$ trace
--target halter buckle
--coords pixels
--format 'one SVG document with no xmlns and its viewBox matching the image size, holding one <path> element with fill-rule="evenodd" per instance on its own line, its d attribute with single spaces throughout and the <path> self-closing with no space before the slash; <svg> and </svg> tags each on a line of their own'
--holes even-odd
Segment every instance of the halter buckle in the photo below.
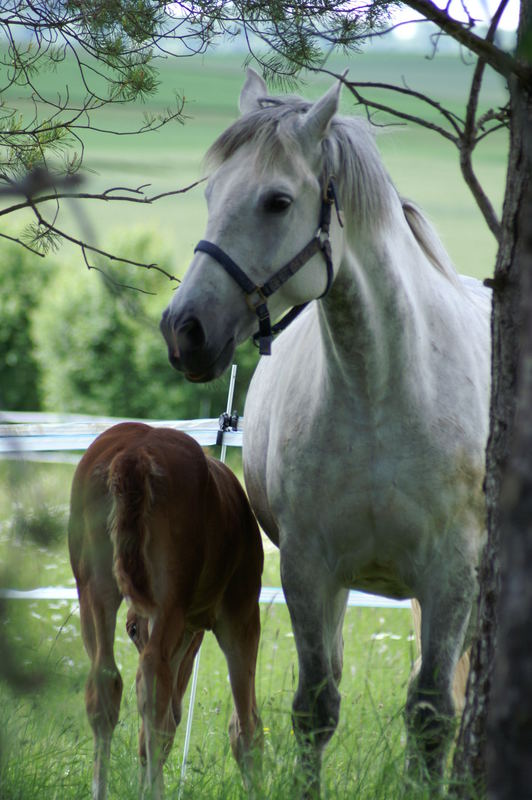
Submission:
<svg viewBox="0 0 532 800">
<path fill-rule="evenodd" d="M 245 293 L 245 299 L 248 306 L 254 312 L 258 313 L 258 308 L 262 305 L 267 304 L 267 297 L 263 293 L 260 287 L 256 286 L 251 293 Z"/>
</svg>

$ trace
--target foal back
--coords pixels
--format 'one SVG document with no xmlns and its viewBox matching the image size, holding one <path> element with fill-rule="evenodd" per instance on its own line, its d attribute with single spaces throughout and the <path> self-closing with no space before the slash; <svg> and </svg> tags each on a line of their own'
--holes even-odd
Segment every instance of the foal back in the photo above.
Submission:
<svg viewBox="0 0 532 800">
<path fill-rule="evenodd" d="M 162 797 L 162 766 L 170 750 L 192 664 L 204 630 L 213 630 L 227 659 L 236 710 L 230 725 L 231 743 L 242 770 L 246 772 L 254 734 L 258 724 L 254 680 L 260 626 L 258 604 L 263 557 L 259 531 L 242 487 L 232 472 L 221 463 L 205 455 L 195 440 L 179 431 L 126 422 L 109 429 L 92 444 L 78 465 L 72 486 L 69 543 L 71 561 L 79 592 L 82 637 L 92 665 L 86 687 L 86 705 L 95 740 L 93 797 L 102 800 L 106 794 L 111 738 L 118 719 L 122 686 L 113 651 L 116 616 L 122 597 L 127 598 L 133 612 L 142 620 L 146 632 L 140 650 L 137 693 L 142 725 L 140 740 L 141 760 L 146 766 L 145 780 L 154 797 Z"/>
<path fill-rule="evenodd" d="M 248 585 L 259 578 L 262 564 L 257 562 L 255 522 L 239 481 L 227 467 L 206 455 L 193 438 L 172 429 L 154 428 L 139 424 L 132 428 L 126 424 L 112 429 L 109 433 L 114 440 L 107 454 L 107 482 L 112 501 L 107 531 L 114 546 L 114 574 L 121 592 L 138 612 L 149 618 L 164 614 L 183 614 L 190 628 L 212 630 L 235 571 L 251 561 Z M 240 587 L 231 585 L 231 593 Z M 117 436 L 121 443 L 116 447 Z"/>
</svg>

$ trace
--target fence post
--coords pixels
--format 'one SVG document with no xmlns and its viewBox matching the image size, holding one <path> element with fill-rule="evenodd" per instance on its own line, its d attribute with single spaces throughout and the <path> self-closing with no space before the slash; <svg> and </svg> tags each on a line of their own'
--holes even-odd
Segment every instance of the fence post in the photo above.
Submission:
<svg viewBox="0 0 532 800">
<path fill-rule="evenodd" d="M 178 793 L 178 800 L 181 800 L 185 780 L 190 742 L 196 693 L 201 651 L 201 647 L 197 653 L 194 664 L 189 702 L 182 763 Z M 227 401 L 226 413 L 231 416 L 236 378 L 237 365 L 233 364 L 231 370 Z M 223 442 L 223 437 L 222 440 L 220 462 L 225 463 L 227 447 Z"/>
</svg>

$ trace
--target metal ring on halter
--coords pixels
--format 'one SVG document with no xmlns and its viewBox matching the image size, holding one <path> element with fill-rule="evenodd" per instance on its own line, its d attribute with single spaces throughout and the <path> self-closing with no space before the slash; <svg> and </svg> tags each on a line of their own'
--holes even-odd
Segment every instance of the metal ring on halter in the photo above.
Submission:
<svg viewBox="0 0 532 800">
<path fill-rule="evenodd" d="M 248 306 L 252 311 L 256 311 L 259 306 L 267 302 L 267 298 L 262 291 L 262 287 L 256 286 L 252 293 L 245 293 L 245 299 Z M 256 293 L 257 299 L 255 303 L 254 296 Z"/>
</svg>

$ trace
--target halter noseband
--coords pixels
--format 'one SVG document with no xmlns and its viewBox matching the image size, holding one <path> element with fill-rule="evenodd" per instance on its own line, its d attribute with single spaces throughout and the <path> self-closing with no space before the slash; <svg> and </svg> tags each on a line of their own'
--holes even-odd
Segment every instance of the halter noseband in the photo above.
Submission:
<svg viewBox="0 0 532 800">
<path fill-rule="evenodd" d="M 329 234 L 332 207 L 334 203 L 340 224 L 343 225 L 333 177 L 329 177 L 324 188 L 321 207 L 319 226 L 315 235 L 308 244 L 261 286 L 256 286 L 230 256 L 217 245 L 206 240 L 199 241 L 193 252 L 202 251 L 216 260 L 245 293 L 248 306 L 256 313 L 259 323 L 259 328 L 252 338 L 259 343 L 259 351 L 261 355 L 270 355 L 273 336 L 285 329 L 303 310 L 307 306 L 308 302 L 295 306 L 279 321 L 272 326 L 266 300 L 304 266 L 316 253 L 321 252 L 325 261 L 327 273 L 327 286 L 321 297 L 325 296 L 330 289 L 333 279 L 333 267 Z"/>
</svg>

